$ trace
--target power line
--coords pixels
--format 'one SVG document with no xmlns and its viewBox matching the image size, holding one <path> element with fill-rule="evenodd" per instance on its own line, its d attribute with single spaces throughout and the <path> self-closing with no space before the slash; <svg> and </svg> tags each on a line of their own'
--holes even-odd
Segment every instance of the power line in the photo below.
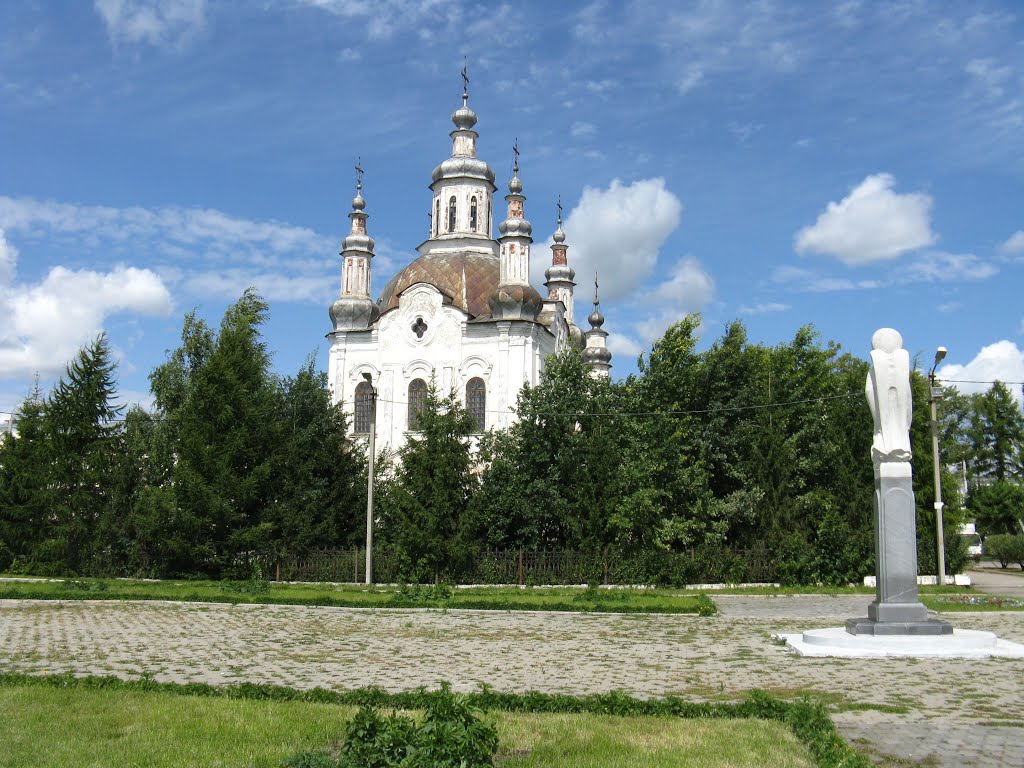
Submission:
<svg viewBox="0 0 1024 768">
<path fill-rule="evenodd" d="M 1007 381 L 999 379 L 990 381 L 982 380 L 971 380 L 949 379 L 938 378 L 935 380 L 945 383 L 960 384 L 964 383 L 973 384 L 987 384 L 992 385 L 999 383 L 1006 385 L 1024 385 L 1024 381 Z"/>
</svg>

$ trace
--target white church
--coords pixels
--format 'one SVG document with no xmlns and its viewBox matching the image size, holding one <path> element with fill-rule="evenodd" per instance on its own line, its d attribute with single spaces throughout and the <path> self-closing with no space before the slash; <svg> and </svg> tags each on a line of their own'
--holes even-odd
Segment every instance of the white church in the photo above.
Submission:
<svg viewBox="0 0 1024 768">
<path fill-rule="evenodd" d="M 568 263 L 560 208 L 543 295 L 529 283 L 532 228 L 524 213 L 523 185 L 518 176 L 518 146 L 505 200 L 508 212 L 493 237 L 494 170 L 476 155 L 477 115 L 468 107 L 468 88 L 464 88 L 461 107 L 453 113 L 452 154 L 432 171 L 431 236 L 417 248 L 419 256 L 389 279 L 376 302 L 370 297 L 374 240 L 369 235 L 359 167 L 349 235 L 342 242 L 341 294 L 330 308 L 329 379 L 334 402 L 341 402 L 349 412 L 353 436 L 369 433 L 373 392 L 377 391 L 376 440 L 397 449 L 416 428 L 416 419 L 432 376 L 443 395 L 455 389 L 475 420 L 477 432 L 509 426 L 514 421 L 517 396 L 524 383 L 538 384 L 547 357 L 572 345 L 580 349 L 594 376 L 608 377 L 612 361 L 596 293 L 589 331 L 583 333 L 574 321 L 574 270 Z"/>
</svg>

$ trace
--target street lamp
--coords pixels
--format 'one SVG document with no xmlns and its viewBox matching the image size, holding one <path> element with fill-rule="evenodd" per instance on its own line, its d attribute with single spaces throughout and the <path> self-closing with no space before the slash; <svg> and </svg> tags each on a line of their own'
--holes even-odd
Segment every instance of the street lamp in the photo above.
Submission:
<svg viewBox="0 0 1024 768">
<path fill-rule="evenodd" d="M 941 469 L 939 449 L 937 405 L 943 396 L 941 387 L 936 386 L 935 372 L 937 367 L 947 354 L 947 348 L 939 346 L 936 352 L 933 365 L 929 373 L 929 400 L 930 408 L 934 480 L 937 553 L 937 581 L 940 586 L 945 585 L 945 578 L 943 512 L 943 505 L 941 491 Z"/>
<path fill-rule="evenodd" d="M 366 552 L 365 581 L 366 585 L 372 584 L 373 512 L 374 471 L 375 449 L 376 411 L 377 390 L 373 386 L 372 377 L 369 373 L 363 372 L 362 377 L 370 386 L 370 414 L 368 460 L 367 520 L 366 521 Z"/>
</svg>

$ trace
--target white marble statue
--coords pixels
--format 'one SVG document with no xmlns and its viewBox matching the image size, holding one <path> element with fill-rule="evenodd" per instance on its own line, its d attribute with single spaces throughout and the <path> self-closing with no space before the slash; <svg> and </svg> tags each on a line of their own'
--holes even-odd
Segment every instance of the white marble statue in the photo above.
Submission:
<svg viewBox="0 0 1024 768">
<path fill-rule="evenodd" d="M 866 384 L 866 396 L 874 420 L 874 436 L 872 448 L 872 457 L 875 464 L 894 462 L 907 462 L 911 460 L 910 430 L 912 415 L 912 399 L 910 383 L 910 361 L 908 352 L 902 348 L 902 338 L 898 331 L 890 328 L 881 328 L 872 337 L 871 367 Z"/>
</svg>

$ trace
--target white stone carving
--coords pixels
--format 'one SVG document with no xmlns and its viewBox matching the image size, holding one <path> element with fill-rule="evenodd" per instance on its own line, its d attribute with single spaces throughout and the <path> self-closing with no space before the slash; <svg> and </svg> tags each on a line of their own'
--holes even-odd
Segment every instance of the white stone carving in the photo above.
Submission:
<svg viewBox="0 0 1024 768">
<path fill-rule="evenodd" d="M 874 423 L 874 436 L 872 450 L 873 461 L 877 465 L 884 462 L 907 462 L 912 457 L 909 434 L 912 416 L 912 398 L 910 384 L 910 362 L 908 352 L 902 348 L 903 339 L 897 330 L 882 327 L 872 336 L 871 368 L 866 383 L 866 395 Z"/>
</svg>

